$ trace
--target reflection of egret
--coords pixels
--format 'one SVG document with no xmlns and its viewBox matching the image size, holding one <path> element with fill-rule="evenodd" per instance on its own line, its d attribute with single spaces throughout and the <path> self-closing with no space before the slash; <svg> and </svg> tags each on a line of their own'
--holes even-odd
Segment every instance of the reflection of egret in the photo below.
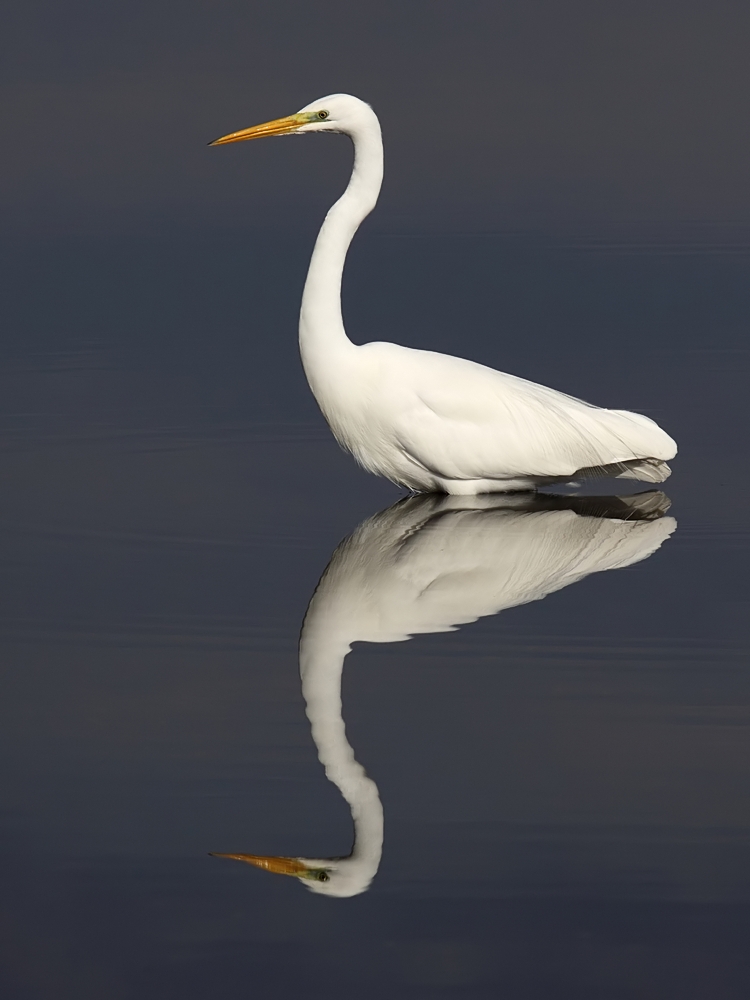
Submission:
<svg viewBox="0 0 750 1000">
<path fill-rule="evenodd" d="M 589 475 L 607 475 L 659 483 L 671 473 L 665 462 L 676 455 L 676 443 L 648 417 L 626 411 L 601 409 L 548 388 L 455 357 L 384 343 L 353 346 L 344 331 L 340 298 L 342 274 L 347 251 L 356 229 L 376 204 L 384 171 L 380 122 L 367 104 L 349 95 L 332 95 L 309 105 L 296 114 L 221 137 L 213 145 L 273 135 L 315 132 L 341 132 L 351 136 L 355 149 L 354 170 L 345 193 L 330 210 L 321 229 L 310 264 L 300 314 L 300 352 L 309 384 L 337 440 L 364 468 L 414 490 L 465 495 L 532 488 L 540 483 L 559 482 Z"/>
<path fill-rule="evenodd" d="M 300 638 L 300 663 L 303 693 L 319 758 L 351 808 L 354 824 L 354 847 L 349 857 L 312 859 L 235 854 L 218 855 L 244 861 L 273 872 L 298 876 L 313 890 L 333 896 L 352 896 L 365 890 L 378 869 L 383 839 L 383 812 L 376 786 L 355 759 L 347 739 L 341 712 L 341 677 L 345 658 L 355 641 L 396 642 L 419 633 L 442 632 L 510 607 L 540 599 L 595 572 L 626 567 L 650 556 L 674 530 L 675 519 L 662 516 L 670 504 L 663 494 L 655 492 L 620 498 L 580 498 L 530 494 L 468 498 L 413 497 L 402 501 L 365 521 L 336 550 L 310 602 Z"/>
</svg>

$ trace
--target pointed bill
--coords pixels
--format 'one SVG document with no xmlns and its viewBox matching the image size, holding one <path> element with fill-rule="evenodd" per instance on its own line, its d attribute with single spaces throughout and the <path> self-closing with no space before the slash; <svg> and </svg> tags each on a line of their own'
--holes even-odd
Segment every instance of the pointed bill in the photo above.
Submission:
<svg viewBox="0 0 750 1000">
<path fill-rule="evenodd" d="M 310 123 L 311 119 L 315 117 L 307 113 L 300 113 L 271 121 L 225 135 L 209 143 L 212 146 L 270 136 L 280 135 L 293 133 L 303 126 Z"/>
</svg>

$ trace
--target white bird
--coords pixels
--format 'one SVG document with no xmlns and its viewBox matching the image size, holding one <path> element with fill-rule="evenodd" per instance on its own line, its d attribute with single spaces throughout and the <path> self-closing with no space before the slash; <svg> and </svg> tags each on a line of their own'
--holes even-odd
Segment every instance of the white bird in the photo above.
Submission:
<svg viewBox="0 0 750 1000">
<path fill-rule="evenodd" d="M 347 190 L 328 212 L 315 245 L 303 293 L 298 333 L 302 360 L 310 387 L 337 440 L 364 468 L 413 491 L 465 495 L 531 489 L 543 484 L 602 475 L 660 483 L 671 473 L 665 462 L 676 455 L 676 444 L 654 421 L 638 413 L 600 408 L 554 390 L 461 358 L 380 342 L 356 346 L 347 338 L 341 312 L 341 283 L 346 254 L 356 230 L 376 204 L 383 176 L 383 151 L 380 124 L 371 106 L 351 95 L 337 94 L 313 102 L 295 114 L 223 136 L 210 144 L 217 145 L 267 136 L 316 132 L 339 132 L 350 136 L 354 145 L 354 167 Z"/>
<path fill-rule="evenodd" d="M 377 872 L 383 845 L 383 811 L 377 787 L 357 761 L 347 740 L 342 716 L 341 683 L 344 662 L 354 642 L 395 643 L 417 634 L 443 632 L 510 607 L 540 599 L 593 573 L 629 566 L 650 556 L 670 536 L 677 522 L 663 515 L 670 503 L 662 493 L 652 492 L 634 496 L 583 498 L 528 494 L 471 498 L 411 497 L 366 520 L 336 549 L 310 603 L 301 633 L 299 650 L 303 697 L 320 761 L 350 807 L 354 825 L 354 846 L 349 856 L 334 858 L 286 857 L 245 854 L 218 854 L 276 873 L 296 876 L 312 891 L 340 898 L 364 892 Z"/>
</svg>

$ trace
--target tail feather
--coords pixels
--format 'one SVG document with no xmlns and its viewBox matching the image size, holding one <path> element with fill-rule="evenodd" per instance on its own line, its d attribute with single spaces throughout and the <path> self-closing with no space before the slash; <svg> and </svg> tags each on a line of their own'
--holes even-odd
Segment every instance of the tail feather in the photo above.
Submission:
<svg viewBox="0 0 750 1000">
<path fill-rule="evenodd" d="M 642 460 L 624 463 L 628 467 L 618 474 L 615 478 L 632 479 L 647 482 L 660 483 L 666 480 L 671 474 L 671 469 L 667 463 L 658 459 L 648 458 Z"/>
<path fill-rule="evenodd" d="M 666 462 L 653 458 L 644 458 L 598 466 L 592 466 L 581 469 L 576 472 L 572 479 L 610 477 L 634 480 L 653 483 L 660 483 L 666 480 L 671 474 L 671 470 Z"/>
</svg>

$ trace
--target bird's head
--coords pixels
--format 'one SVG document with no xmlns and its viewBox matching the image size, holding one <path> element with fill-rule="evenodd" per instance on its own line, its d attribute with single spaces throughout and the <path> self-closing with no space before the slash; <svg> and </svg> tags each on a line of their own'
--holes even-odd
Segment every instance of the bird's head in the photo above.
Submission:
<svg viewBox="0 0 750 1000">
<path fill-rule="evenodd" d="M 365 891 L 371 881 L 372 875 L 359 870 L 362 866 L 350 858 L 338 858 L 316 859 L 275 856 L 261 856 L 249 854 L 212 853 L 212 856 L 243 862 L 273 873 L 296 877 L 310 890 L 320 894 L 337 897 L 346 897 L 353 896 Z"/>
<path fill-rule="evenodd" d="M 270 136 L 296 134 L 305 134 L 309 132 L 342 132 L 351 135 L 366 123 L 370 124 L 376 120 L 373 111 L 366 103 L 351 95 L 343 94 L 336 94 L 316 100 L 292 115 L 281 118 L 225 135 L 213 141 L 209 145 L 218 145 Z"/>
</svg>

